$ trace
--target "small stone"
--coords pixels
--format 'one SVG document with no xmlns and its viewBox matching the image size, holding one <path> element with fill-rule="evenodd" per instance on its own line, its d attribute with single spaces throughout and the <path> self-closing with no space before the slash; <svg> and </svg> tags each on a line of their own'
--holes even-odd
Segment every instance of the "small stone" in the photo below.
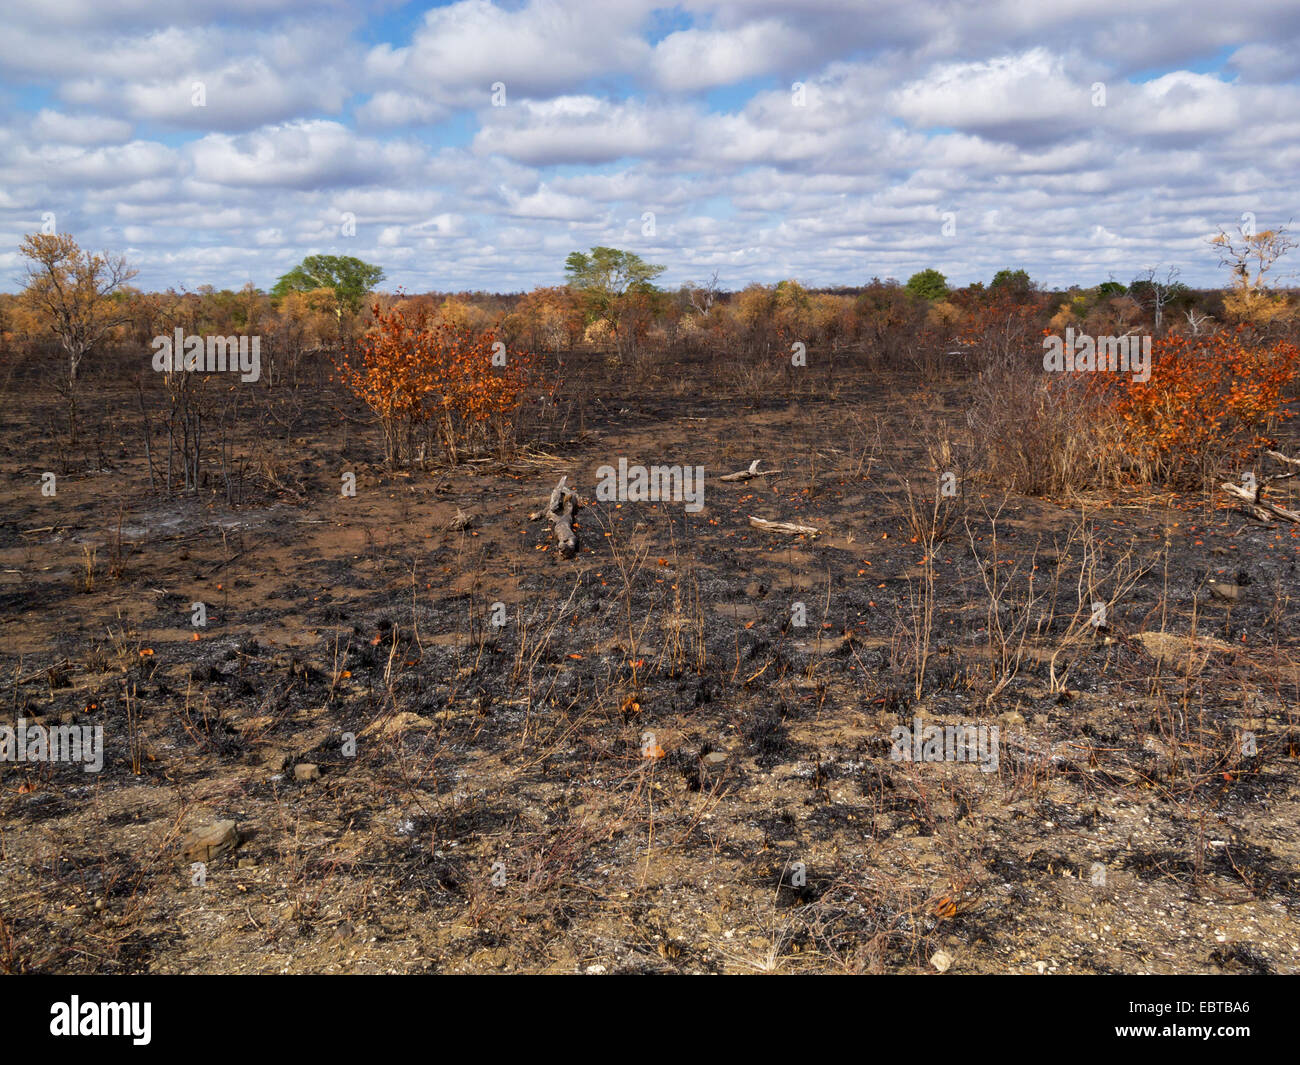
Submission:
<svg viewBox="0 0 1300 1065">
<path fill-rule="evenodd" d="M 1241 596 L 1240 588 L 1236 583 L 1229 581 L 1219 581 L 1211 579 L 1206 583 L 1211 595 L 1225 602 L 1236 602 Z"/>
<path fill-rule="evenodd" d="M 191 832 L 184 843 L 182 853 L 187 860 L 210 862 L 231 852 L 239 845 L 241 836 L 234 820 L 222 820 Z"/>
<path fill-rule="evenodd" d="M 930 959 L 930 964 L 941 974 L 947 971 L 953 964 L 953 957 L 945 951 L 940 950 L 933 954 Z"/>
<path fill-rule="evenodd" d="M 587 975 L 603 975 L 608 971 L 604 965 L 594 964 L 587 967 L 585 971 Z"/>
<path fill-rule="evenodd" d="M 321 773 L 318 765 L 307 763 L 300 763 L 294 766 L 294 776 L 296 781 L 303 782 L 313 781 L 320 779 Z"/>
<path fill-rule="evenodd" d="M 704 761 L 708 764 L 713 765 L 717 765 L 726 761 L 728 756 L 726 752 L 719 752 L 715 751 L 708 754 L 704 757 Z"/>
</svg>

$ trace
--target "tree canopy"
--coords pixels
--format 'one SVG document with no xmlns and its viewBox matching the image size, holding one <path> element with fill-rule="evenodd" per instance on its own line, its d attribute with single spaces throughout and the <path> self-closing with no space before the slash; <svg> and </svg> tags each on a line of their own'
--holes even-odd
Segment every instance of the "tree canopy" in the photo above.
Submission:
<svg viewBox="0 0 1300 1065">
<path fill-rule="evenodd" d="M 1028 273 L 1023 269 L 1004 268 L 998 271 L 994 276 L 988 289 L 993 290 L 1006 289 L 1017 293 L 1026 294 L 1033 290 L 1034 285 Z"/>
<path fill-rule="evenodd" d="M 598 245 L 586 253 L 575 251 L 567 257 L 565 266 L 566 280 L 571 287 L 589 292 L 607 299 L 613 299 L 635 290 L 655 291 L 654 280 L 666 270 L 665 266 L 647 264 L 638 254 Z"/>
<path fill-rule="evenodd" d="M 366 297 L 385 276 L 384 269 L 350 256 L 312 255 L 307 257 L 297 266 L 279 278 L 271 293 L 278 299 L 291 291 L 304 292 L 327 289 L 333 294 L 333 309 L 335 316 L 341 320 L 344 313 L 355 314 L 359 312 Z"/>
<path fill-rule="evenodd" d="M 905 287 L 910 294 L 916 297 L 932 301 L 942 299 L 947 295 L 949 290 L 945 275 L 933 268 L 928 268 L 912 275 L 908 280 Z"/>
</svg>

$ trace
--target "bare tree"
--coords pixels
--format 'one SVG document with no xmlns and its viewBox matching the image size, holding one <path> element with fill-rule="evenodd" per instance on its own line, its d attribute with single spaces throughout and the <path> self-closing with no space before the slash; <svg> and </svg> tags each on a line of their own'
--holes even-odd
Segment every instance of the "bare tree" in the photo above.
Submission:
<svg viewBox="0 0 1300 1065">
<path fill-rule="evenodd" d="M 123 258 L 83 251 L 71 235 L 32 234 L 25 237 L 20 246 L 20 253 L 31 261 L 27 271 L 27 283 L 23 295 L 27 302 L 52 330 L 68 356 L 69 381 L 75 382 L 82 359 L 109 331 L 129 319 L 129 308 L 111 298 L 138 274 Z"/>
<path fill-rule="evenodd" d="M 692 308 L 702 317 L 706 317 L 715 303 L 719 294 L 718 272 L 714 271 L 711 278 L 706 284 L 698 285 L 689 281 L 683 288 L 687 294 Z"/>
<path fill-rule="evenodd" d="M 1208 242 L 1220 252 L 1219 264 L 1230 267 L 1233 273 L 1235 286 L 1251 293 L 1267 292 L 1266 275 L 1286 253 L 1300 245 L 1285 225 L 1276 230 L 1255 231 L 1239 224 L 1235 235 L 1229 235 L 1221 226 L 1217 235 Z"/>
<path fill-rule="evenodd" d="M 66 399 L 69 448 L 76 447 L 78 436 L 77 384 L 79 368 L 86 354 L 112 329 L 130 320 L 131 310 L 126 302 L 117 298 L 137 273 L 123 258 L 85 252 L 70 235 L 32 234 L 25 236 L 20 246 L 21 255 L 30 260 L 23 299 L 58 339 L 68 357 L 67 376 L 60 388 Z"/>
<path fill-rule="evenodd" d="M 1203 330 L 1207 329 L 1213 318 L 1209 315 L 1199 311 L 1194 308 L 1189 308 L 1184 311 L 1184 315 L 1191 331 L 1192 336 L 1200 336 Z"/>
<path fill-rule="evenodd" d="M 1181 271 L 1176 267 L 1170 267 L 1162 279 L 1158 275 L 1159 266 L 1148 268 L 1130 287 L 1130 294 L 1142 305 L 1152 310 L 1154 329 L 1158 333 L 1162 324 L 1164 309 L 1175 297 L 1186 289 L 1178 280 Z"/>
</svg>

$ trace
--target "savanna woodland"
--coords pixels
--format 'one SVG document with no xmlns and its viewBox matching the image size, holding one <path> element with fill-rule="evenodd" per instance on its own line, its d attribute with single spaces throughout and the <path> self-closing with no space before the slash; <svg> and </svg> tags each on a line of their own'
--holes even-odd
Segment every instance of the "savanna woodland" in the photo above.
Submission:
<svg viewBox="0 0 1300 1065">
<path fill-rule="evenodd" d="M 0 298 L 9 490 L 4 528 L 7 710 L 31 725 L 103 725 L 104 769 L 36 762 L 3 767 L 7 863 L 0 955 L 9 971 L 266 970 L 290 948 L 302 969 L 902 970 L 957 963 L 977 972 L 1032 968 L 1051 949 L 1082 971 L 1293 968 L 1299 665 L 1294 472 L 1300 300 L 1267 282 L 1293 243 L 1281 230 L 1221 233 L 1205 248 L 1231 268 L 1228 288 L 1196 291 L 1153 272 L 1127 283 L 1050 292 L 1017 269 L 956 289 L 937 271 L 827 291 L 788 281 L 727 292 L 714 281 L 660 289 L 661 266 L 607 246 L 569 255 L 563 284 L 513 294 L 385 292 L 383 268 L 349 257 L 311 256 L 270 289 L 142 292 L 122 256 L 87 252 L 66 234 L 26 237 L 27 287 Z M 1044 369 L 1045 337 L 1149 337 L 1148 373 Z M 996 727 L 990 766 L 897 755 L 894 728 Z M 664 494 L 597 491 L 617 461 L 703 469 L 696 512 Z M 181 933 L 195 855 L 206 866 L 206 910 L 228 915 L 218 931 Z M 1155 950 L 1125 896 L 1160 902 L 1171 949 Z M 1182 931 L 1248 915 L 1257 928 L 1250 946 Z"/>
<path fill-rule="evenodd" d="M 1166 160 L 1209 142 L 1219 92 L 1256 101 L 1228 123 L 1242 171 L 1222 178 L 1244 197 L 1272 170 L 1262 82 L 1295 62 L 1257 41 L 1236 82 L 1199 72 L 1111 75 L 1109 103 L 1067 57 L 1097 43 L 1072 20 L 1059 62 L 1026 41 L 975 66 L 943 45 L 844 56 L 816 4 L 767 48 L 781 14 L 731 30 L 678 12 L 629 46 L 606 8 L 461 0 L 405 23 L 376 20 L 367 61 L 275 81 L 315 36 L 289 33 L 244 66 L 184 77 L 183 106 L 161 80 L 119 91 L 139 13 L 89 51 L 22 121 L 51 145 L 38 165 L 73 206 L 49 210 L 27 186 L 0 188 L 8 290 L 0 294 L 0 561 L 0 972 L 18 974 L 344 973 L 1279 974 L 1300 972 L 1300 290 L 1292 285 L 1300 253 L 1284 209 L 1244 213 L 1204 162 L 1179 180 L 1122 155 L 1141 191 L 1141 220 L 1123 231 L 1085 205 L 1114 203 L 1103 155 L 1065 169 L 1079 125 L 1052 126 L 1060 98 Z M 942 215 L 928 189 L 975 172 L 972 199 L 1030 175 L 1011 209 Z M 148 243 L 163 160 L 185 154 L 164 251 Z M 664 201 L 654 212 L 602 206 L 644 179 Z M 926 235 L 909 245 L 886 214 L 924 204 Z M 613 55 L 636 69 L 627 100 L 608 95 Z M 187 55 L 217 44 L 172 27 L 164 43 Z M 1131 70 L 1202 62 L 1170 45 Z M 364 189 L 336 225 L 330 181 Z M 798 80 L 773 58 L 789 53 L 828 64 Z M 6 182 L 38 157 L 13 133 Z M 1104 40 L 1141 51 L 1152 36 L 1109 28 Z M 1094 243 L 1053 234 L 1051 204 Z M 958 10 L 963 48 L 988 44 Z M 443 130 L 437 144 L 388 129 Z M 884 185 L 856 193 L 854 166 Z M 1145 251 L 1177 234 L 1157 266 Z"/>
</svg>

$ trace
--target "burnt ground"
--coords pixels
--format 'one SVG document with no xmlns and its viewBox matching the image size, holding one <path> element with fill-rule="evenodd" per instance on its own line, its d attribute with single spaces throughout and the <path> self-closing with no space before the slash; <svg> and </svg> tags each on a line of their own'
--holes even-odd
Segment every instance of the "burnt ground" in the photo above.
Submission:
<svg viewBox="0 0 1300 1065">
<path fill-rule="evenodd" d="M 88 382 L 96 417 L 83 448 L 57 443 L 57 395 L 11 381 L 0 444 L 6 493 L 0 535 L 0 720 L 104 726 L 105 767 L 0 763 L 0 969 L 21 972 L 932 972 L 969 973 L 1283 973 L 1300 971 L 1300 789 L 1298 527 L 1260 525 L 1206 495 L 1045 500 L 1008 495 L 964 468 L 964 385 L 872 376 L 749 397 L 688 378 L 606 381 L 596 367 L 511 460 L 388 474 L 378 463 L 378 436 L 362 411 L 325 387 L 283 400 L 292 414 L 249 423 L 229 444 L 237 491 L 224 480 L 185 500 L 149 491 L 134 387 L 108 377 Z M 597 502 L 596 467 L 618 461 L 705 466 L 705 509 L 689 515 L 680 503 Z M 999 727 L 998 767 L 892 760 L 889 730 L 914 720 Z M 582 495 L 579 556 L 561 559 L 545 522 L 528 520 L 563 473 Z M 208 863 L 201 884 L 180 849 L 189 831 L 227 818 L 238 823 L 240 846 Z M 925 499 L 942 472 L 956 472 L 959 490 L 932 522 L 909 523 L 905 478 Z M 748 515 L 816 525 L 818 537 L 759 532 Z M 716 479 L 757 459 L 782 473 L 735 485 Z M 918 637 L 928 612 L 933 628 L 918 685 Z M 44 470 L 59 472 L 55 498 L 39 493 Z M 357 473 L 356 498 L 339 495 L 342 472 Z M 1235 600 L 1210 593 L 1210 579 L 1233 582 Z M 206 604 L 207 626 L 192 625 L 191 603 Z"/>
</svg>

